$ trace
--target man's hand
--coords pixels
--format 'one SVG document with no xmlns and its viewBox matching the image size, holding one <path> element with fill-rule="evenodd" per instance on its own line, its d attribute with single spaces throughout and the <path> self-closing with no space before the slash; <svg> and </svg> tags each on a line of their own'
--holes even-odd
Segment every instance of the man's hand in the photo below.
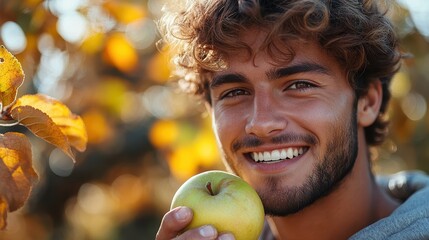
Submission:
<svg viewBox="0 0 429 240">
<path fill-rule="evenodd" d="M 178 240 L 194 239 L 196 240 L 200 239 L 201 240 L 211 239 L 215 240 L 233 240 L 235 239 L 232 234 L 222 234 L 218 235 L 217 230 L 213 226 L 209 225 L 202 226 L 198 228 L 188 230 L 179 235 L 184 228 L 191 222 L 193 216 L 192 209 L 185 207 L 177 207 L 166 213 L 163 218 L 155 240 L 169 240 L 173 239 Z"/>
</svg>

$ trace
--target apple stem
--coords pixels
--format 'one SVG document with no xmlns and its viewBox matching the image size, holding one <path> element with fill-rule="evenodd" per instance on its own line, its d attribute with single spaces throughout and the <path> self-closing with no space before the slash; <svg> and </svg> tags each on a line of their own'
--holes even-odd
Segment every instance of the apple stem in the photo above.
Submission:
<svg viewBox="0 0 429 240">
<path fill-rule="evenodd" d="M 207 182 L 206 187 L 211 195 L 214 196 L 215 195 L 212 188 L 211 183 L 212 182 Z"/>
</svg>

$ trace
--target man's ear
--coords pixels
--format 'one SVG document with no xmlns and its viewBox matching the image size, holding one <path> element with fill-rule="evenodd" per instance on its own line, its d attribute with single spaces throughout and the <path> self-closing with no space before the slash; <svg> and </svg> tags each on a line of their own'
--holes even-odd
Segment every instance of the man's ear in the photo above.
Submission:
<svg viewBox="0 0 429 240">
<path fill-rule="evenodd" d="M 357 111 L 357 120 L 359 125 L 365 127 L 370 126 L 377 118 L 379 114 L 380 108 L 382 101 L 382 93 L 383 95 L 381 81 L 377 80 L 370 83 L 369 88 L 366 94 L 360 97 L 358 101 Z"/>
</svg>

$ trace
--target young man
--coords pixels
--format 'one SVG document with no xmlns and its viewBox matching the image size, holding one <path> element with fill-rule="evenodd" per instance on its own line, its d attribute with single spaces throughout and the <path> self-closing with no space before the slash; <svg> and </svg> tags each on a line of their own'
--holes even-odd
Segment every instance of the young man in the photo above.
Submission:
<svg viewBox="0 0 429 240">
<path fill-rule="evenodd" d="M 429 239 L 429 181 L 425 175 L 418 173 L 402 173 L 389 179 L 376 180 L 371 171 L 369 148 L 382 143 L 386 134 L 385 112 L 389 98 L 389 82 L 399 66 L 400 56 L 392 26 L 377 5 L 379 1 L 355 0 L 192 0 L 180 11 L 168 13 L 160 23 L 166 39 L 177 52 L 178 75 L 188 90 L 205 98 L 213 120 L 214 129 L 226 168 L 252 185 L 261 197 L 267 216 L 267 225 L 260 239 Z M 185 207 L 179 207 L 165 214 L 156 239 L 234 239 L 230 233 L 219 233 L 210 225 L 181 232 L 192 219 L 192 211 Z"/>
</svg>

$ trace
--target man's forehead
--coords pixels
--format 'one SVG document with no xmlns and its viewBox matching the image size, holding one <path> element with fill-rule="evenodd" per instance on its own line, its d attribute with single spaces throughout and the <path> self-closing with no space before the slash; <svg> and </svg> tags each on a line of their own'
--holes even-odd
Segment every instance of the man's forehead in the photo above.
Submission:
<svg viewBox="0 0 429 240">
<path fill-rule="evenodd" d="M 248 48 L 243 48 L 230 52 L 225 52 L 221 54 L 224 61 L 228 66 L 232 62 L 240 62 L 247 61 L 252 58 L 256 58 L 259 56 L 268 54 L 276 64 L 286 64 L 294 60 L 295 53 L 302 51 L 314 50 L 319 52 L 321 49 L 318 42 L 315 40 L 311 40 L 297 37 L 286 39 L 271 39 L 267 30 L 260 28 L 250 28 L 250 29 L 242 32 L 239 36 L 237 40 L 245 44 Z"/>
<path fill-rule="evenodd" d="M 299 73 L 308 72 L 331 75 L 335 72 L 340 72 L 344 73 L 345 71 L 335 58 L 319 46 L 318 42 L 304 41 L 291 41 L 289 45 L 275 53 L 270 55 L 267 50 L 257 52 L 252 56 L 246 55 L 245 51 L 235 54 L 231 54 L 225 58 L 226 68 L 214 72 L 209 79 L 208 86 L 218 85 L 215 81 L 222 82 L 235 81 L 249 77 L 249 70 L 259 68 L 268 79 L 275 79 L 279 76 L 287 76 Z M 286 53 L 290 55 L 285 56 Z"/>
<path fill-rule="evenodd" d="M 252 44 L 257 47 L 252 47 L 252 53 L 244 49 L 236 52 L 223 55 L 223 62 L 225 63 L 225 67 L 214 72 L 213 75 L 224 74 L 235 70 L 231 70 L 231 68 L 235 68 L 243 66 L 243 64 L 251 65 L 257 68 L 263 65 L 269 64 L 273 67 L 283 67 L 300 62 L 315 62 L 319 59 L 333 59 L 326 51 L 319 47 L 318 43 L 309 41 L 291 40 L 281 45 L 271 46 L 273 49 L 269 49 L 270 46 L 262 48 L 260 44 Z"/>
</svg>

